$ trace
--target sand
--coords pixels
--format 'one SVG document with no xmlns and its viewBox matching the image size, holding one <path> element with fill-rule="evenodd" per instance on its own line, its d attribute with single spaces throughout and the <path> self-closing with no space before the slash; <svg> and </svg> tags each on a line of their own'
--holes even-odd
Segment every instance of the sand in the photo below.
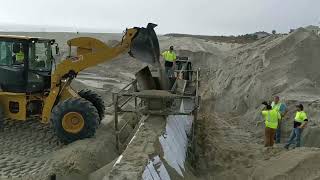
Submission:
<svg viewBox="0 0 320 180">
<path fill-rule="evenodd" d="M 151 116 L 146 117 L 142 117 L 144 118 L 140 125 L 138 130 L 134 136 L 123 153 L 119 159 L 118 163 L 115 163 L 108 177 L 110 180 L 127 179 L 140 179 L 145 166 L 150 156 L 161 153 L 157 147 L 159 146 L 159 142 L 157 140 L 162 134 L 165 128 L 165 123 L 166 121 L 164 116 Z"/>
<path fill-rule="evenodd" d="M 185 179 L 312 179 L 319 179 L 318 167 L 320 152 L 320 143 L 317 137 L 319 130 L 319 113 L 320 101 L 319 97 L 320 65 L 320 37 L 310 30 L 301 28 L 288 35 L 273 35 L 250 44 L 240 45 L 217 43 L 207 40 L 188 37 L 175 38 L 171 37 L 159 37 L 162 51 L 170 45 L 174 45 L 178 55 L 190 57 L 195 68 L 201 68 L 201 84 L 202 94 L 201 111 L 196 129 L 197 145 L 197 161 L 195 171 L 191 170 L 186 173 Z M 111 116 L 107 116 L 94 138 L 87 139 L 73 143 L 67 146 L 57 144 L 50 131 L 31 123 L 22 127 L 9 124 L 8 127 L 15 126 L 19 131 L 7 129 L 1 137 L 0 141 L 3 145 L 0 152 L 1 179 L 19 179 L 19 175 L 23 175 L 25 179 L 43 179 L 51 174 L 56 174 L 65 179 L 77 179 L 81 178 L 95 180 L 107 175 L 118 156 L 114 144 L 114 135 Z M 295 103 L 303 103 L 309 115 L 310 122 L 303 134 L 303 147 L 288 151 L 282 148 L 282 143 L 271 149 L 263 148 L 263 124 L 256 126 L 256 122 L 261 120 L 260 112 L 262 100 L 271 100 L 272 95 L 279 95 L 288 105 L 290 111 L 284 121 L 283 142 L 287 139 L 292 126 Z M 77 89 L 89 88 L 101 94 L 106 102 L 108 114 L 112 115 L 112 93 L 131 81 L 134 73 L 144 65 L 125 55 L 116 60 L 87 70 L 79 74 L 79 79 L 74 81 L 72 85 Z M 56 37 L 62 45 L 67 38 L 78 36 L 74 34 L 64 33 L 52 33 L 50 37 Z M 121 35 L 86 34 L 92 36 L 101 37 L 105 42 L 116 43 L 113 39 L 117 39 Z M 128 163 L 139 163 L 139 158 L 134 157 L 134 153 L 127 157 Z M 41 129 L 40 133 L 30 132 L 30 128 L 35 126 Z M 125 172 L 118 171 L 111 175 L 128 176 Z M 168 170 L 173 179 L 180 179 L 173 171 Z M 28 140 L 20 137 L 30 137 L 30 146 L 24 145 Z M 35 142 L 31 141 L 33 136 L 39 136 L 39 140 Z M 38 36 L 48 37 L 47 33 L 34 34 Z M 135 148 L 127 152 L 136 152 Z M 65 46 L 61 50 L 65 54 Z M 141 138 L 138 142 L 148 139 Z"/>
<path fill-rule="evenodd" d="M 318 84 L 320 80 L 318 71 L 320 52 L 320 37 L 308 30 L 302 28 L 289 35 L 279 35 L 271 36 L 249 44 L 218 54 L 218 58 L 212 58 L 202 59 L 206 65 L 211 64 L 205 78 L 202 95 L 202 105 L 197 132 L 199 149 L 198 174 L 199 179 L 315 179 L 319 178 L 316 160 L 320 154 L 319 148 L 300 148 L 288 151 L 283 148 L 283 144 L 278 145 L 272 149 L 263 148 L 263 123 L 256 127 L 256 122 L 261 120 L 260 111 L 262 107 L 261 102 L 265 100 L 271 100 L 273 95 L 279 95 L 288 104 L 289 112 L 284 121 L 283 136 L 282 143 L 286 140 L 292 127 L 294 112 L 294 104 L 303 103 L 311 121 L 303 134 L 303 145 L 310 147 L 319 147 L 319 142 L 317 132 L 319 132 L 319 116 L 318 109 L 319 89 Z M 200 53 L 195 50 L 195 54 Z"/>
<path fill-rule="evenodd" d="M 58 176 L 69 176 L 69 174 L 79 174 L 84 175 L 96 170 L 100 167 L 113 160 L 118 155 L 115 146 L 113 130 L 105 124 L 106 118 L 97 132 L 96 137 L 89 139 L 84 139 L 68 145 L 64 145 L 59 143 L 51 128 L 48 126 L 40 125 L 36 120 L 23 123 L 19 122 L 14 123 L 10 122 L 6 123 L 4 131 L 0 132 L 1 136 L 0 140 L 2 144 L 0 154 L 0 168 L 1 179 L 46 179 L 55 173 Z M 108 157 L 104 155 L 108 153 Z"/>
</svg>

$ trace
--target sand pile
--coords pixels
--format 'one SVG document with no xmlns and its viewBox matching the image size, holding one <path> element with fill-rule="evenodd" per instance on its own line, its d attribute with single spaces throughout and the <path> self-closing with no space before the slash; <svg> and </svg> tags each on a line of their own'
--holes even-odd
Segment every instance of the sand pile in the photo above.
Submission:
<svg viewBox="0 0 320 180">
<path fill-rule="evenodd" d="M 255 170 L 252 175 L 252 180 L 261 179 L 269 179 L 278 180 L 287 179 L 294 180 L 309 179 L 307 180 L 316 179 L 320 179 L 319 167 L 316 165 L 319 164 L 320 156 L 319 149 L 305 148 L 300 148 L 291 151 L 282 153 L 281 156 L 277 156 L 273 158 L 268 161 L 261 162 L 261 165 L 257 168 Z"/>
<path fill-rule="evenodd" d="M 317 68 L 320 64 L 318 60 L 320 56 L 320 38 L 308 30 L 302 28 L 287 36 L 272 36 L 242 47 L 230 52 L 228 56 L 217 63 L 218 67 L 218 71 L 213 74 L 209 81 L 210 86 L 206 92 L 205 96 L 211 97 L 215 97 L 215 111 L 222 112 L 230 112 L 249 115 L 247 117 L 252 120 L 243 119 L 244 123 L 252 123 L 258 119 L 259 115 L 256 110 L 260 107 L 260 103 L 264 100 L 268 100 L 274 95 L 279 95 L 285 99 L 289 104 L 298 102 L 309 103 L 318 99 L 319 88 L 317 85 L 320 80 L 320 73 Z"/>
<path fill-rule="evenodd" d="M 289 107 L 289 112 L 285 122 L 283 140 L 287 139 L 292 126 L 295 103 L 303 103 L 311 121 L 303 134 L 305 146 L 319 147 L 320 143 L 317 137 L 319 118 L 318 108 L 320 72 L 318 71 L 320 52 L 320 38 L 315 33 L 303 28 L 301 28 L 288 35 L 274 35 L 229 51 L 218 53 L 216 59 L 205 59 L 203 64 L 211 66 L 203 83 L 207 85 L 203 92 L 202 112 L 200 114 L 200 124 L 198 128 L 199 149 L 199 175 L 205 179 L 272 179 L 297 178 L 296 173 L 304 174 L 303 169 L 310 168 L 310 175 L 306 179 L 316 179 L 316 168 L 312 163 L 312 158 L 317 158 L 320 152 L 317 148 L 313 149 L 297 150 L 296 154 L 292 155 L 280 146 L 271 150 L 263 149 L 263 124 L 256 126 L 257 120 L 261 120 L 260 112 L 262 100 L 271 100 L 272 95 L 280 95 Z M 285 168 L 277 167 L 276 176 L 272 177 L 263 173 L 274 170 L 273 164 L 281 161 L 286 161 Z"/>
</svg>

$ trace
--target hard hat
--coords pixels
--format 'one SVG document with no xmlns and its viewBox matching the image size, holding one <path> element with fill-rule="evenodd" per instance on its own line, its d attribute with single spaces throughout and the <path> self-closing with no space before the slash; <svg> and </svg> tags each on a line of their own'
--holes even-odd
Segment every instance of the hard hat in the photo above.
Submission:
<svg viewBox="0 0 320 180">
<path fill-rule="evenodd" d="M 297 106 L 296 104 L 296 107 L 302 109 L 303 111 L 303 107 L 304 108 L 302 104 L 298 104 Z"/>
</svg>

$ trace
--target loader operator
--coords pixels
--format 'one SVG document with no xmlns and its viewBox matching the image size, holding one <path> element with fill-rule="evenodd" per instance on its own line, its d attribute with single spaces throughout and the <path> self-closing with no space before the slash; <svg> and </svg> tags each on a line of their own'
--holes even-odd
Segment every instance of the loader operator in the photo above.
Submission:
<svg viewBox="0 0 320 180">
<path fill-rule="evenodd" d="M 173 46 L 172 47 L 171 45 L 169 50 L 162 53 L 162 57 L 164 58 L 165 62 L 165 70 L 168 77 L 174 77 L 174 71 L 176 58 L 176 54 L 175 54 Z"/>
<path fill-rule="evenodd" d="M 16 43 L 14 44 L 13 45 L 13 53 L 15 53 L 14 57 L 13 55 L 13 60 L 14 64 L 23 64 L 24 58 L 24 54 L 22 46 L 20 43 Z"/>
</svg>

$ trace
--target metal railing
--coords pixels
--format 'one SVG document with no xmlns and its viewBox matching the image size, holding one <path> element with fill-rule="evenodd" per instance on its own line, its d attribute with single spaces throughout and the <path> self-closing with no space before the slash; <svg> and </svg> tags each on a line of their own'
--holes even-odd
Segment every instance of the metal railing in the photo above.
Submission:
<svg viewBox="0 0 320 180">
<path fill-rule="evenodd" d="M 195 88 L 195 93 L 191 95 L 179 95 L 175 94 L 172 96 L 166 98 L 174 100 L 191 99 L 194 103 L 193 109 L 189 112 L 182 112 L 172 110 L 175 108 L 169 108 L 169 110 L 158 111 L 145 109 L 143 103 L 146 98 L 141 96 L 138 92 L 139 92 L 137 80 L 135 80 L 128 84 L 126 86 L 116 93 L 113 93 L 114 119 L 114 126 L 116 135 L 116 147 L 119 152 L 122 152 L 122 145 L 120 141 L 120 135 L 130 123 L 130 119 L 122 119 L 124 123 L 119 124 L 119 115 L 122 113 L 135 113 L 136 119 L 142 114 L 147 115 L 151 114 L 156 115 L 188 115 L 193 114 L 194 118 L 194 122 L 196 123 L 198 111 L 200 107 L 200 97 L 199 93 L 200 81 L 200 69 L 192 70 L 181 69 L 177 71 L 180 73 L 186 72 L 190 72 L 195 75 L 192 79 L 187 82 L 191 83 Z M 133 103 L 133 107 L 127 107 L 129 103 Z M 194 126 L 191 133 L 193 137 L 194 134 Z M 176 91 L 172 88 L 170 92 L 174 93 Z M 153 100 L 157 98 L 156 94 L 153 98 Z M 136 126 L 139 122 L 138 120 L 134 126 Z M 178 84 L 175 82 L 175 87 Z M 164 97 L 158 97 L 160 99 Z M 190 140 L 193 141 L 193 138 Z"/>
<path fill-rule="evenodd" d="M 121 127 L 119 124 L 119 113 L 123 112 L 127 112 L 124 109 L 127 104 L 131 101 L 134 101 L 134 108 L 136 109 L 138 104 L 137 97 L 131 96 L 125 96 L 126 93 L 135 92 L 137 92 L 137 80 L 134 80 L 119 91 L 117 93 L 113 93 L 113 97 L 114 115 L 114 125 L 116 136 L 116 147 L 119 152 L 120 150 L 120 134 L 128 125 L 130 121 L 131 120 L 124 119 L 125 122 L 124 123 Z M 137 119 L 138 118 L 138 114 L 136 114 Z"/>
</svg>

